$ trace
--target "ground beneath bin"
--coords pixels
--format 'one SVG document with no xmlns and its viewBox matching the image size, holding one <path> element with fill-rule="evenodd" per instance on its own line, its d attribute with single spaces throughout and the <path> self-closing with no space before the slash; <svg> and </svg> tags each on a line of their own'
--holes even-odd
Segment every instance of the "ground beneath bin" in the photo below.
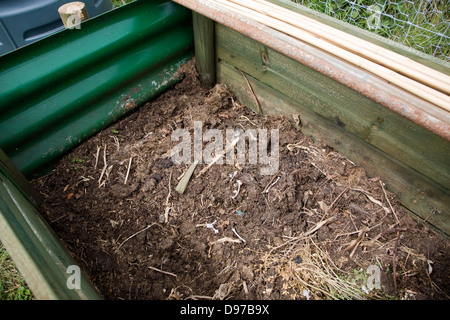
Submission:
<svg viewBox="0 0 450 320">
<path fill-rule="evenodd" d="M 45 199 L 41 209 L 51 226 L 105 299 L 449 299 L 450 293 L 449 268 L 449 246 L 447 242 L 416 223 L 403 209 L 379 178 L 366 176 L 365 171 L 331 148 L 303 135 L 294 120 L 281 117 L 262 117 L 241 105 L 222 84 L 208 91 L 199 85 L 193 61 L 179 69 L 186 75 L 182 82 L 122 120 L 107 128 L 66 155 L 51 173 L 31 182 Z M 279 134 L 279 170 L 269 175 L 262 174 L 261 168 L 268 168 L 268 164 L 257 164 L 235 160 L 234 164 L 215 164 L 199 176 L 206 164 L 198 164 L 184 193 L 180 194 L 175 189 L 189 164 L 176 164 L 170 155 L 179 141 L 172 141 L 172 133 L 178 129 L 187 129 L 193 138 L 194 121 L 201 121 L 203 133 L 208 129 L 218 129 L 225 136 L 226 129 L 241 129 L 247 133 L 251 129 L 277 129 Z"/>
</svg>

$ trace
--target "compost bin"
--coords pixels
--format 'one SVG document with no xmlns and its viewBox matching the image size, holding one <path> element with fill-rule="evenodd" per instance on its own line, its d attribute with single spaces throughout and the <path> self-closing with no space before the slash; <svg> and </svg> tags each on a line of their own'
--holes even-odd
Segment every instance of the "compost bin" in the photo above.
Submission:
<svg viewBox="0 0 450 320">
<path fill-rule="evenodd" d="M 377 246 L 377 253 L 393 263 L 395 291 L 400 280 L 397 261 L 434 268 L 434 274 L 446 273 L 449 229 L 449 117 L 448 112 L 331 54 L 206 1 L 174 1 L 138 1 L 82 23 L 79 29 L 65 30 L 0 58 L 0 97 L 1 196 L 0 237 L 37 297 L 45 299 L 152 298 L 189 299 L 259 298 L 309 298 L 308 283 L 295 272 L 318 257 L 326 261 L 326 252 L 319 249 L 318 243 L 335 241 L 340 269 Z M 174 189 L 190 166 L 177 166 L 170 160 L 171 134 L 178 129 L 195 130 L 195 121 L 202 123 L 200 130 L 239 127 L 245 130 L 267 128 L 280 130 L 280 169 L 268 176 L 260 176 L 259 167 L 241 166 L 197 169 L 184 194 Z M 450 72 L 449 64 L 285 1 L 269 1 L 405 56 L 447 76 Z M 429 255 L 409 246 L 400 246 L 421 228 Z M 102 285 L 120 277 L 130 288 L 127 295 Z M 370 298 L 344 290 L 334 295 L 319 292 L 315 298 Z M 82 263 L 73 257 L 88 259 L 81 270 L 79 287 L 70 286 L 74 269 Z M 448 280 L 441 280 L 439 294 L 448 295 Z M 125 265 L 136 268 L 124 273 L 118 267 Z M 305 248 L 316 248 L 316 255 L 308 255 Z M 86 231 L 96 229 L 99 233 L 89 238 Z M 431 228 L 438 236 L 429 234 L 421 225 Z M 295 287 L 287 281 L 298 279 Z M 334 234 L 342 228 L 346 233 Z"/>
</svg>

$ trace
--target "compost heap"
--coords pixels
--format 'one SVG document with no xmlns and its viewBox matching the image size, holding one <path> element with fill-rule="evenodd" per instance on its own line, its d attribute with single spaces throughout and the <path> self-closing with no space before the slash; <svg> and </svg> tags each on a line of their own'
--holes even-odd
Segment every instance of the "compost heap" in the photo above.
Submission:
<svg viewBox="0 0 450 320">
<path fill-rule="evenodd" d="M 192 60 L 179 70 L 186 75 L 184 80 L 127 117 L 102 131 L 67 154 L 50 174 L 31 182 L 44 198 L 42 209 L 46 219 L 103 297 L 109 299 L 449 299 L 449 244 L 412 220 L 378 177 L 367 178 L 365 171 L 331 148 L 302 135 L 297 117 L 261 116 L 241 105 L 224 85 L 218 84 L 210 90 L 200 87 Z M 201 121 L 203 131 L 214 128 L 224 132 L 229 128 L 279 130 L 279 170 L 270 176 L 261 174 L 262 165 L 245 163 L 207 165 L 202 163 L 197 166 L 183 195 L 175 190 L 189 164 L 175 164 L 171 157 L 171 151 L 178 142 L 171 139 L 173 131 L 183 128 L 193 133 L 194 121 Z"/>
</svg>

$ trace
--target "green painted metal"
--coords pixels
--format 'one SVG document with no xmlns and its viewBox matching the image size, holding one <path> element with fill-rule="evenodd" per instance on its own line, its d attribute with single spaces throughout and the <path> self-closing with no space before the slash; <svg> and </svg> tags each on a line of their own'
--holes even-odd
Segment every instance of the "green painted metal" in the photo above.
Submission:
<svg viewBox="0 0 450 320">
<path fill-rule="evenodd" d="M 81 142 L 179 81 L 178 67 L 193 56 L 192 14 L 189 10 L 170 1 L 137 1 L 82 23 L 80 29 L 66 30 L 6 55 L 0 58 L 0 146 L 22 172 L 29 177 L 46 168 L 63 154 Z"/>
<path fill-rule="evenodd" d="M 101 298 L 82 270 L 78 277 L 77 270 L 70 267 L 77 265 L 38 210 L 39 198 L 26 179 L 41 171 L 79 143 L 120 118 L 181 80 L 182 75 L 178 73 L 178 67 L 193 57 L 192 15 L 190 11 L 170 1 L 157 0 L 153 1 L 137 1 L 81 24 L 80 29 L 66 30 L 6 55 L 0 57 L 0 237 L 37 299 L 97 299 Z M 80 288 L 70 286 L 79 283 Z"/>
<path fill-rule="evenodd" d="M 96 300 L 101 298 L 82 270 L 76 275 L 71 266 L 79 267 L 65 248 L 61 244 L 51 228 L 42 217 L 38 210 L 29 199 L 24 191 L 17 187 L 16 182 L 11 180 L 3 172 L 5 168 L 0 163 L 0 238 L 35 296 L 39 299 L 63 300 L 82 299 Z"/>
</svg>

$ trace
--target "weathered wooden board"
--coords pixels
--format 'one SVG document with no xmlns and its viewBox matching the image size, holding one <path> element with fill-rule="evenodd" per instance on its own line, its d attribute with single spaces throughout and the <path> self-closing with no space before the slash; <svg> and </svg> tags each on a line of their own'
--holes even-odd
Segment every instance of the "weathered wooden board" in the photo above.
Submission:
<svg viewBox="0 0 450 320">
<path fill-rule="evenodd" d="M 337 19 L 330 16 L 298 4 L 290 0 L 265 0 L 267 1 L 288 9 L 314 19 L 321 23 L 325 24 L 332 27 L 367 41 L 400 54 L 422 64 L 435 69 L 447 75 L 450 75 L 450 65 L 446 62 L 438 58 L 431 56 L 407 46 L 400 45 L 399 43 L 381 36 L 375 33 L 361 28 Z"/>
<path fill-rule="evenodd" d="M 212 88 L 216 82 L 215 75 L 215 56 L 214 52 L 215 48 L 214 43 L 214 21 L 211 20 L 193 11 L 193 24 L 194 36 L 196 63 L 196 67 L 199 74 L 200 81 L 202 85 L 208 88 Z"/>
<path fill-rule="evenodd" d="M 322 116 L 300 102 L 249 75 L 246 75 L 258 99 L 264 114 L 283 114 L 292 119 L 292 115 L 296 114 L 300 115 L 302 132 L 333 147 L 356 163 L 364 167 L 370 176 L 380 176 L 390 190 L 396 193 L 398 198 L 420 223 L 425 221 L 428 226 L 445 237 L 450 237 L 450 213 L 448 209 L 450 202 L 450 196 L 438 184 L 365 141 L 331 119 Z M 242 74 L 233 66 L 224 61 L 219 61 L 216 66 L 218 82 L 227 84 L 241 102 L 257 112 L 257 107 Z"/>
</svg>

